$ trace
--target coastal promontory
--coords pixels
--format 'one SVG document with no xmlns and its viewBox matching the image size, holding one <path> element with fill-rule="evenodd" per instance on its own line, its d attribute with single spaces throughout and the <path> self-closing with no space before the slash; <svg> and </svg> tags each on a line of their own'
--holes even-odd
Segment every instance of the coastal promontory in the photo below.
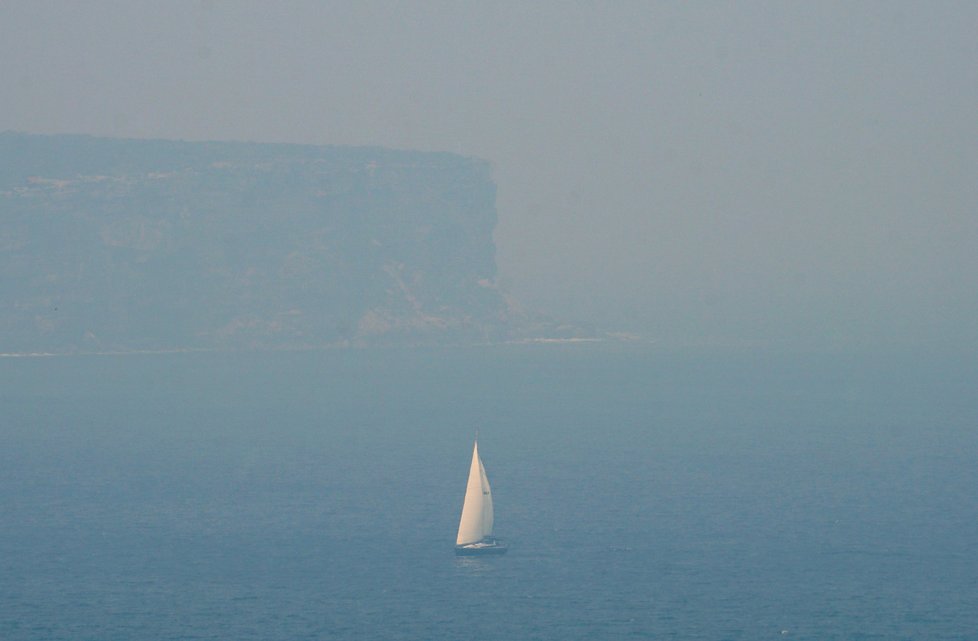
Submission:
<svg viewBox="0 0 978 641">
<path fill-rule="evenodd" d="M 51 353 L 191 349 L 295 349 L 342 345 L 493 342 L 519 335 L 526 329 L 524 320 L 497 290 L 493 231 L 496 223 L 495 188 L 487 161 L 452 154 L 369 148 L 275 144 L 108 139 L 84 136 L 1 133 L 0 138 L 0 353 L 46 352 Z"/>
</svg>

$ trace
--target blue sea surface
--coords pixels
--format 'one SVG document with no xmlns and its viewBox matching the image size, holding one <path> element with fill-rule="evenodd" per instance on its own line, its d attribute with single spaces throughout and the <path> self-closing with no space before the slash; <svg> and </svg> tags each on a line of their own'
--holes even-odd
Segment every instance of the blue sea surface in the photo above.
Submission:
<svg viewBox="0 0 978 641">
<path fill-rule="evenodd" d="M 537 639 L 830 640 L 975 639 L 978 625 L 978 358 L 945 356 L 672 352 L 630 345 L 527 345 L 469 349 L 384 349 L 278 353 L 0 358 L 0 640 Z M 457 559 L 453 547 L 475 429 L 495 497 L 497 534 L 511 545 L 507 556 Z"/>
</svg>

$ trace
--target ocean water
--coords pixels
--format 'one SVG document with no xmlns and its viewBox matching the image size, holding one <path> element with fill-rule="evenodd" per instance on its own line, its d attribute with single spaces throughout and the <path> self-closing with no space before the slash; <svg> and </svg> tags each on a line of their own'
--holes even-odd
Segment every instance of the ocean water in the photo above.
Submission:
<svg viewBox="0 0 978 641">
<path fill-rule="evenodd" d="M 945 640 L 978 638 L 978 358 L 928 355 L 778 355 L 766 353 L 683 353 L 616 345 L 532 345 L 477 349 L 364 350 L 257 354 L 187 354 L 0 359 L 0 640 L 298 639 L 640 639 Z M 496 534 L 510 542 L 509 554 L 496 558 L 455 558 L 453 545 L 476 428 L 496 504 Z"/>
</svg>

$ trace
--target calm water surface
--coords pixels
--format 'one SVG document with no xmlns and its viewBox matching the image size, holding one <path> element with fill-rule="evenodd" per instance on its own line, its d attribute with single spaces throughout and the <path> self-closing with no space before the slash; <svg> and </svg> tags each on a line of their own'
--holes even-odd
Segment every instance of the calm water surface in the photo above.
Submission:
<svg viewBox="0 0 978 641">
<path fill-rule="evenodd" d="M 462 350 L 381 350 L 259 354 L 196 354 L 0 359 L 0 640 L 120 639 L 975 639 L 978 622 L 978 359 L 960 357 L 683 354 L 601 345 L 548 345 Z M 510 553 L 498 559 L 457 559 L 451 552 L 476 428 L 496 503 L 496 534 L 510 541 Z"/>
</svg>

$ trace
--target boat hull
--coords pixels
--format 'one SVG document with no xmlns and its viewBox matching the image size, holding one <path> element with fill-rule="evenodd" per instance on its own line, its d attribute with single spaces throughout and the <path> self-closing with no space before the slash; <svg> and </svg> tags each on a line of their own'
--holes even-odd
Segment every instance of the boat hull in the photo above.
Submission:
<svg viewBox="0 0 978 641">
<path fill-rule="evenodd" d="M 505 545 L 500 544 L 482 545 L 477 545 L 455 546 L 455 554 L 458 556 L 473 556 L 496 555 L 501 555 L 506 553 L 509 548 Z"/>
<path fill-rule="evenodd" d="M 455 546 L 455 555 L 462 556 L 500 555 L 506 553 L 508 546 L 503 542 L 491 536 L 488 536 L 476 542 Z"/>
</svg>

